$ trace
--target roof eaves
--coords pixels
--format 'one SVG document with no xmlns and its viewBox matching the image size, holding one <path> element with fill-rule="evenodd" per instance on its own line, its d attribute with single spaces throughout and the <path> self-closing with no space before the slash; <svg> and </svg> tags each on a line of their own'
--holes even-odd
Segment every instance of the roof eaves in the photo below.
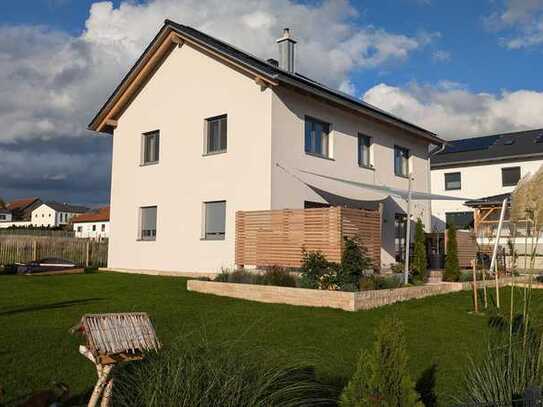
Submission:
<svg viewBox="0 0 543 407">
<path fill-rule="evenodd" d="M 438 168 L 443 168 L 451 166 L 455 166 L 467 164 L 472 164 L 492 162 L 505 161 L 514 160 L 535 158 L 539 157 L 543 157 L 543 152 L 535 153 L 518 155 L 514 155 L 493 157 L 482 159 L 459 160 L 457 161 L 452 160 L 448 161 L 444 161 L 435 163 L 431 163 L 431 169 Z M 486 151 L 485 149 L 480 151 Z"/>
</svg>

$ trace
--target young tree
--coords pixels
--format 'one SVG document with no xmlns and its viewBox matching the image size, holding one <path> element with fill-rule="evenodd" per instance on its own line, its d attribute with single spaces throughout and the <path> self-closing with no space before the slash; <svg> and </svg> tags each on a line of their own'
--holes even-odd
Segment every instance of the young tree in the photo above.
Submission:
<svg viewBox="0 0 543 407">
<path fill-rule="evenodd" d="M 357 407 L 368 406 L 391 407 L 421 407 L 422 403 L 418 401 L 419 396 L 415 390 L 415 386 L 409 375 L 407 364 L 408 360 L 402 324 L 397 318 L 388 318 L 381 323 L 377 330 L 375 344 L 371 350 L 366 350 L 362 352 L 354 375 L 342 393 L 339 404 L 342 407 Z"/>
<path fill-rule="evenodd" d="M 341 266 L 337 278 L 338 285 L 343 289 L 351 291 L 359 288 L 360 279 L 363 277 L 364 272 L 372 269 L 372 263 L 371 259 L 368 255 L 367 250 L 361 243 L 359 238 L 352 239 L 348 237 L 344 237 L 344 245 L 341 262 Z"/>
<path fill-rule="evenodd" d="M 458 281 L 460 278 L 460 270 L 457 250 L 456 229 L 455 224 L 449 224 L 447 231 L 447 245 L 446 252 L 445 271 L 443 275 L 443 281 Z"/>
<path fill-rule="evenodd" d="M 414 278 L 423 281 L 427 281 L 427 267 L 426 244 L 426 238 L 424 230 L 424 226 L 421 219 L 419 217 L 416 224 L 415 232 L 414 253 L 412 266 Z"/>
</svg>

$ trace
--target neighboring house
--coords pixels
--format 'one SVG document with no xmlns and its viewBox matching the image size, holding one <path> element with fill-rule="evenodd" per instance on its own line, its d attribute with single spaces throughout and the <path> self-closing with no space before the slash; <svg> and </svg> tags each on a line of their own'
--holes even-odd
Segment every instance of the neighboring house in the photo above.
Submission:
<svg viewBox="0 0 543 407">
<path fill-rule="evenodd" d="M 56 227 L 68 224 L 74 216 L 90 211 L 86 207 L 70 205 L 65 203 L 60 203 L 51 201 L 49 202 L 45 202 L 32 211 L 32 219 L 31 221 L 33 226 L 42 227 Z"/>
<path fill-rule="evenodd" d="M 32 198 L 28 198 L 20 199 L 12 201 L 7 205 L 7 209 L 12 213 L 13 217 L 13 221 L 31 221 L 31 212 L 43 203 L 37 196 Z"/>
<path fill-rule="evenodd" d="M 405 202 L 374 192 L 297 172 L 291 175 L 277 164 L 293 172 L 300 169 L 356 181 L 408 190 L 408 173 L 414 174 L 413 190 L 430 192 L 429 146 L 442 144 L 442 140 L 432 133 L 352 97 L 332 89 L 294 72 L 294 42 L 287 31 L 279 41 L 280 61 L 264 61 L 194 29 L 167 20 L 161 30 L 89 125 L 90 130 L 114 134 L 111 195 L 111 234 L 109 242 L 108 268 L 143 271 L 214 272 L 234 265 L 235 217 L 239 210 L 264 210 L 335 205 L 317 191 L 324 190 L 362 207 L 366 201 L 383 202 L 381 263 L 385 268 L 402 256 L 405 236 Z M 415 201 L 414 220 L 419 217 L 430 227 L 429 201 Z M 300 177 L 320 189 L 312 188 L 300 181 Z"/>
<path fill-rule="evenodd" d="M 451 141 L 443 151 L 433 156 L 431 162 L 432 193 L 470 198 L 469 207 L 461 201 L 432 201 L 432 223 L 434 231 L 442 231 L 447 223 L 453 223 L 459 228 L 464 229 L 473 227 L 474 221 L 474 215 L 473 208 L 492 203 L 499 206 L 503 199 L 502 194 L 508 194 L 513 191 L 519 179 L 529 173 L 534 173 L 543 163 L 543 129 L 532 130 Z"/>
<path fill-rule="evenodd" d="M 6 208 L 0 208 L 0 222 L 12 222 L 12 214 L 10 210 Z"/>
<path fill-rule="evenodd" d="M 77 216 L 72 218 L 72 222 L 76 238 L 85 238 L 96 239 L 109 238 L 109 207 L 103 207 Z"/>
</svg>

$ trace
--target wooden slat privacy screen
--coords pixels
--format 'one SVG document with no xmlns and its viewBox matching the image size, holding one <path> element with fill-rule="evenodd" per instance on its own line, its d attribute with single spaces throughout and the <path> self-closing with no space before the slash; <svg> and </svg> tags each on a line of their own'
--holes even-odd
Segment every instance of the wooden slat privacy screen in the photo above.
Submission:
<svg viewBox="0 0 543 407">
<path fill-rule="evenodd" d="M 375 266 L 380 268 L 381 232 L 381 210 L 365 210 L 335 207 L 330 208 L 300 209 L 292 209 L 257 211 L 239 211 L 236 215 L 236 240 L 235 257 L 237 266 L 248 265 L 258 266 L 275 265 L 289 267 L 297 267 L 301 265 L 303 247 L 308 251 L 321 251 L 329 261 L 340 263 L 344 236 L 352 237 L 359 234 L 372 259 Z"/>
</svg>

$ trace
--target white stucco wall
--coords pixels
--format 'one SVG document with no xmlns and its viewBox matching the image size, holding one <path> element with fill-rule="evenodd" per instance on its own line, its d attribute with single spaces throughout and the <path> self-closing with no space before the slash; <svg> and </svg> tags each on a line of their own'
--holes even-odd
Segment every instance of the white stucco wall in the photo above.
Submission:
<svg viewBox="0 0 543 407">
<path fill-rule="evenodd" d="M 99 221 L 97 222 L 81 222 L 73 223 L 73 229 L 75 232 L 75 237 L 80 238 L 87 238 L 94 239 L 109 238 L 110 226 L 110 221 Z"/>
<path fill-rule="evenodd" d="M 521 170 L 521 178 L 529 172 L 533 174 L 543 164 L 543 160 L 538 160 L 495 162 L 485 163 L 434 169 L 431 170 L 431 187 L 433 193 L 466 198 L 475 199 L 512 192 L 515 187 L 502 187 L 502 168 L 515 167 L 520 166 Z M 446 216 L 446 212 L 466 212 L 472 209 L 463 204 L 464 201 L 432 201 L 432 224 L 435 230 L 443 230 L 445 226 Z M 445 190 L 445 173 L 461 172 L 461 190 Z"/>
<path fill-rule="evenodd" d="M 269 209 L 271 200 L 271 157 L 271 90 L 259 87 L 253 79 L 209 57 L 185 44 L 180 48 L 175 48 L 119 119 L 113 138 L 113 152 L 109 249 L 108 268 L 192 272 L 215 272 L 234 263 L 235 212 L 239 210 Z M 225 240 L 207 241 L 201 240 L 202 218 L 202 202 L 226 200 L 226 219 Z M 203 157 L 204 119 L 223 114 L 228 114 L 228 140 L 226 153 Z M 157 165 L 140 166 L 141 133 L 160 129 L 160 161 Z M 139 207 L 158 205 L 156 241 L 138 241 Z"/>
<path fill-rule="evenodd" d="M 46 204 L 42 204 L 33 211 L 31 215 L 31 225 L 39 227 L 54 227 L 62 225 L 68 224 L 73 217 L 77 215 L 77 213 L 65 212 L 60 212 L 53 209 Z"/>
<path fill-rule="evenodd" d="M 332 176 L 377 185 L 382 185 L 408 190 L 408 179 L 394 175 L 394 145 L 409 148 L 411 157 L 409 165 L 414 177 L 413 191 L 430 192 L 429 178 L 428 143 L 389 126 L 384 126 L 370 119 L 365 119 L 315 99 L 285 89 L 274 92 L 272 115 L 272 208 L 303 208 L 305 200 L 309 201 L 324 202 L 317 194 L 281 169 L 275 166 L 277 162 L 290 170 L 301 169 Z M 309 155 L 304 152 L 305 115 L 331 123 L 331 140 L 332 160 Z M 383 215 L 383 245 L 381 257 L 382 266 L 386 267 L 395 262 L 394 233 L 394 215 L 407 210 L 404 200 L 389 198 L 385 201 Z M 319 188 L 345 197 L 362 200 L 383 200 L 387 195 L 308 175 L 295 173 L 306 181 Z M 358 165 L 357 136 L 359 132 L 372 137 L 372 147 L 374 170 L 362 168 Z M 425 200 L 413 202 L 413 221 L 420 217 L 428 229 L 430 219 L 429 202 Z"/>
<path fill-rule="evenodd" d="M 12 214 L 10 213 L 0 213 L 0 223 L 9 222 L 13 221 L 12 220 Z"/>
</svg>

